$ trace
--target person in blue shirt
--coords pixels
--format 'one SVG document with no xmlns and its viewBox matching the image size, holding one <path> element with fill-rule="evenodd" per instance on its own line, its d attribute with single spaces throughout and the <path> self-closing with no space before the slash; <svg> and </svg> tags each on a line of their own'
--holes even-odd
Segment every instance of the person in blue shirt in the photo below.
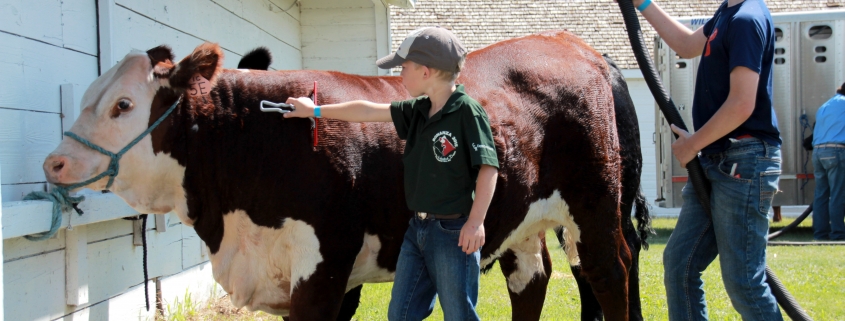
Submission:
<svg viewBox="0 0 845 321">
<path fill-rule="evenodd" d="M 814 239 L 819 240 L 845 240 L 845 83 L 843 83 L 832 98 L 820 107 L 816 114 L 816 123 L 812 138 L 813 152 L 812 159 L 814 168 L 815 184 L 815 189 L 813 221 Z"/>
<path fill-rule="evenodd" d="M 683 167 L 694 158 L 698 157 L 712 186 L 710 193 L 712 219 L 707 215 L 695 194 L 693 186 L 689 183 L 682 190 L 684 202 L 677 224 L 668 241 L 663 255 L 664 279 L 670 320 L 707 320 L 708 316 L 701 274 L 718 255 L 725 288 L 733 306 L 745 320 L 783 320 L 782 315 L 766 281 L 765 257 L 769 219 L 768 215 L 781 173 L 781 139 L 772 102 L 772 71 L 775 37 L 771 15 L 763 0 L 728 0 L 723 2 L 709 21 L 701 28 L 690 30 L 671 17 L 651 0 L 634 0 L 634 5 L 676 53 L 685 58 L 701 57 L 695 85 L 693 108 L 694 135 L 672 125 L 672 130 L 680 137 L 672 144 L 673 153 Z"/>
</svg>

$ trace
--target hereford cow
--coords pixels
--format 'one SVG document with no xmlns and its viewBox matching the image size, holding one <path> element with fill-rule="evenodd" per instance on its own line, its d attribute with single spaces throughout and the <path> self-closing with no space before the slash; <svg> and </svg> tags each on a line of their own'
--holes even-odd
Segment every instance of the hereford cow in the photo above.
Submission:
<svg viewBox="0 0 845 321">
<path fill-rule="evenodd" d="M 258 111 L 260 100 L 280 101 L 313 94 L 313 81 L 320 83 L 319 99 L 322 104 L 361 99 L 382 102 L 409 98 L 398 77 L 362 77 L 334 72 L 222 70 L 222 49 L 207 42 L 176 64 L 168 47 L 156 47 L 145 53 L 132 53 L 93 82 L 83 97 L 83 110 L 70 131 L 109 151 L 120 150 L 175 105 L 175 110 L 148 136 L 125 154 L 110 189 L 139 212 L 161 214 L 174 211 L 183 223 L 193 227 L 210 249 L 214 278 L 229 294 L 234 305 L 289 316 L 291 320 L 335 320 L 346 292 L 366 282 L 387 282 L 392 280 L 400 245 L 411 214 L 405 203 L 402 179 L 402 141 L 398 140 L 392 124 L 319 121 L 319 144 L 313 147 L 312 124 L 308 119 L 287 119 Z M 631 219 L 620 214 L 622 171 L 615 121 L 610 69 L 604 59 L 579 39 L 567 32 L 552 32 L 500 42 L 470 54 L 459 82 L 483 105 L 490 118 L 500 164 L 499 179 L 486 221 L 487 239 L 481 254 L 484 267 L 498 259 L 507 280 L 515 320 L 539 319 L 552 266 L 543 236 L 546 229 L 564 225 L 563 235 L 570 264 L 579 268 L 608 320 L 628 320 L 629 272 L 635 261 L 622 229 Z M 49 182 L 62 185 L 83 181 L 107 169 L 109 158 L 72 139 L 65 139 L 45 161 L 44 168 Z M 105 189 L 108 177 L 88 185 L 94 189 Z"/>
</svg>

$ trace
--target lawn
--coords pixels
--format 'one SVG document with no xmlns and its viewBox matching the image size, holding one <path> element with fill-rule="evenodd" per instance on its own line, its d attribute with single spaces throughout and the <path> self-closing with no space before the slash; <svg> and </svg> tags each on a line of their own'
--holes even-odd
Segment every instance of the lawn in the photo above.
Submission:
<svg viewBox="0 0 845 321">
<path fill-rule="evenodd" d="M 768 249 L 767 257 L 769 265 L 797 300 L 815 320 L 845 320 L 845 304 L 841 304 L 845 296 L 845 255 L 845 246 L 773 246 Z M 663 218 L 654 220 L 653 226 L 657 234 L 650 238 L 651 249 L 641 252 L 641 298 L 645 320 L 667 320 L 665 293 L 662 281 L 663 268 L 661 261 L 665 244 L 675 225 L 676 219 Z M 542 316 L 542 320 L 579 320 L 580 306 L 577 288 L 563 254 L 555 237 L 548 240 L 554 268 Z M 478 308 L 482 320 L 510 320 L 510 304 L 505 282 L 498 265 L 482 276 Z M 740 320 L 739 316 L 732 308 L 721 281 L 718 262 L 714 262 L 704 273 L 705 288 L 711 320 Z M 364 285 L 361 303 L 354 320 L 385 320 L 392 283 Z M 229 308 L 225 299 L 193 313 L 186 312 L 169 319 L 194 319 L 184 314 L 196 314 L 198 319 L 235 320 L 276 320 L 265 313 L 250 313 Z M 785 241 L 812 241 L 811 223 L 809 218 L 794 231 L 778 239 Z M 429 320 L 442 320 L 443 316 L 438 304 Z M 782 222 L 773 224 L 772 231 L 789 223 L 792 219 L 786 219 Z M 186 311 L 197 309 L 181 307 Z"/>
</svg>

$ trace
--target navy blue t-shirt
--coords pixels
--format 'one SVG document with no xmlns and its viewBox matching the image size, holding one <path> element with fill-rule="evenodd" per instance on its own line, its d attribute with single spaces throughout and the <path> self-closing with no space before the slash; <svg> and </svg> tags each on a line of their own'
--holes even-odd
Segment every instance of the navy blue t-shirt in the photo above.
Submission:
<svg viewBox="0 0 845 321">
<path fill-rule="evenodd" d="M 727 1 L 723 2 L 714 15 L 703 27 L 704 34 L 708 39 L 702 54 L 696 80 L 693 107 L 693 121 L 695 130 L 699 130 L 718 110 L 726 102 L 730 88 L 730 73 L 735 67 L 744 66 L 760 74 L 757 90 L 755 108 L 749 119 L 732 132 L 709 145 L 702 150 L 702 154 L 712 154 L 721 152 L 729 148 L 729 138 L 750 135 L 763 140 L 774 146 L 781 146 L 781 140 L 775 112 L 772 103 L 772 70 L 775 38 L 773 22 L 769 11 L 763 0 L 747 0 L 730 8 Z"/>
</svg>

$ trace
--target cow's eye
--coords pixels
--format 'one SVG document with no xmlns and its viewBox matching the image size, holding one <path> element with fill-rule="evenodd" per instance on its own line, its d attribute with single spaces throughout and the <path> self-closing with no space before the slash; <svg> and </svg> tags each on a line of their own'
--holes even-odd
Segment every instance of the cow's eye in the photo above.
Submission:
<svg viewBox="0 0 845 321">
<path fill-rule="evenodd" d="M 123 99 L 119 101 L 117 106 L 120 110 L 124 111 L 128 110 L 131 106 L 132 105 L 130 101 L 126 99 Z"/>
</svg>

